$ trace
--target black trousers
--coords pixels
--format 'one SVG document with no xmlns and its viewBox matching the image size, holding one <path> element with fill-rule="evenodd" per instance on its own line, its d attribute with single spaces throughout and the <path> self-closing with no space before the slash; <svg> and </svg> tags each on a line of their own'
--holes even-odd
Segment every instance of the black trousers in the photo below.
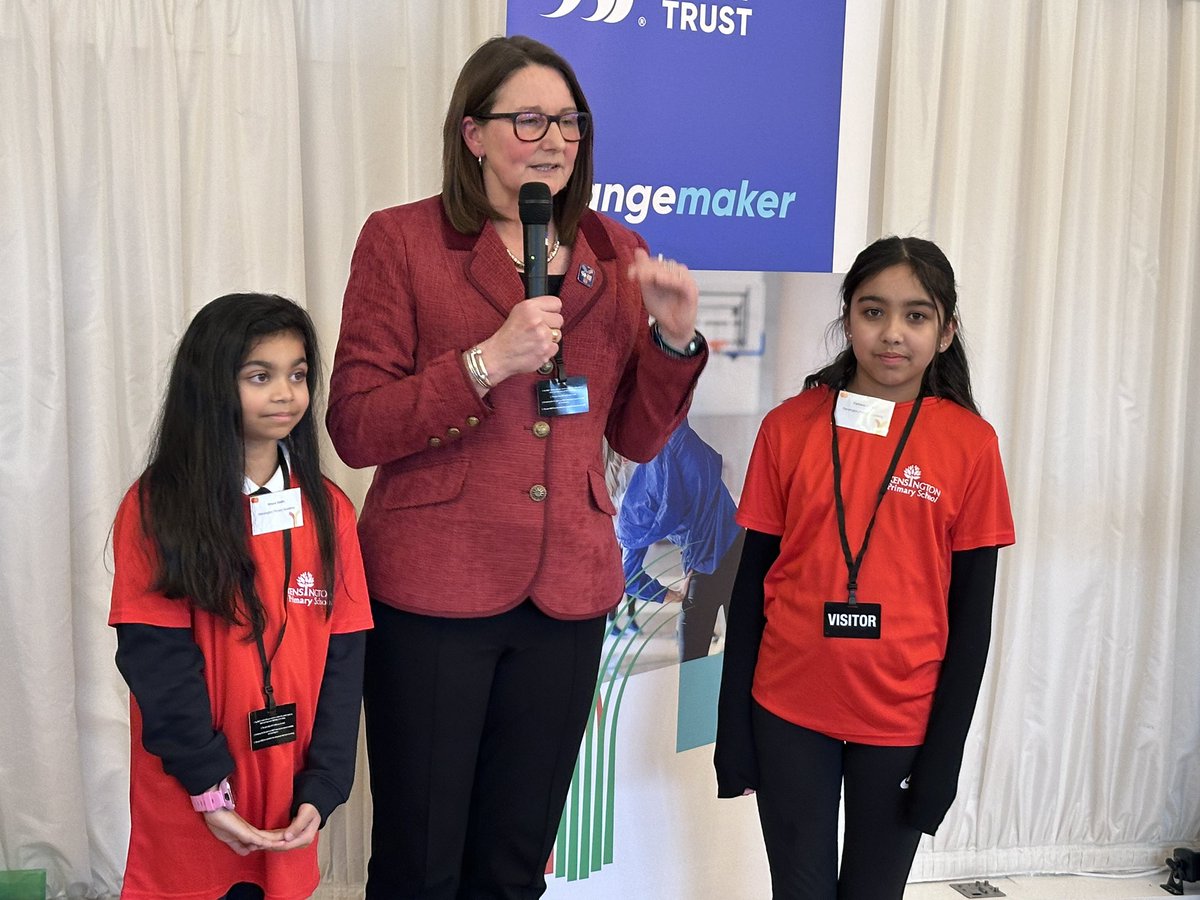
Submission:
<svg viewBox="0 0 1200 900">
<path fill-rule="evenodd" d="M 262 888 L 256 884 L 245 882 L 239 882 L 231 887 L 229 891 L 217 900 L 263 900 L 264 896 L 264 892 Z"/>
<path fill-rule="evenodd" d="M 774 900 L 901 900 L 921 832 L 902 821 L 903 782 L 920 747 L 881 747 L 843 742 L 785 721 L 754 703 L 752 717 L 759 770 L 758 807 L 771 873 Z M 843 784 L 845 791 L 845 825 L 840 873 L 837 856 L 838 806 Z"/>
<path fill-rule="evenodd" d="M 693 573 L 689 581 L 688 594 L 682 605 L 680 630 L 680 662 L 706 657 L 710 651 L 718 610 L 724 607 L 728 623 L 728 608 L 745 538 L 745 529 L 740 529 L 736 538 L 711 574 Z"/>
<path fill-rule="evenodd" d="M 546 888 L 544 874 L 593 699 L 604 632 L 604 616 L 579 622 L 551 619 L 528 601 L 507 613 L 485 618 L 455 619 L 416 615 L 374 602 L 375 627 L 367 636 L 364 693 L 367 744 L 374 815 L 366 897 L 381 900 L 472 900 L 540 897 Z"/>
</svg>

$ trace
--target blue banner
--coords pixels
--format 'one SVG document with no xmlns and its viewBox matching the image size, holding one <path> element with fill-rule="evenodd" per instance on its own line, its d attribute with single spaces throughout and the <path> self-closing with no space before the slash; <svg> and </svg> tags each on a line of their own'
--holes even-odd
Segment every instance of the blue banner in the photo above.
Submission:
<svg viewBox="0 0 1200 900">
<path fill-rule="evenodd" d="M 508 0 L 507 33 L 528 35 L 555 47 L 575 69 L 594 113 L 596 159 L 592 206 L 642 233 L 654 251 L 677 258 L 696 269 L 829 272 L 832 266 L 845 0 L 739 0 L 733 3 L 707 3 L 678 0 Z"/>
</svg>

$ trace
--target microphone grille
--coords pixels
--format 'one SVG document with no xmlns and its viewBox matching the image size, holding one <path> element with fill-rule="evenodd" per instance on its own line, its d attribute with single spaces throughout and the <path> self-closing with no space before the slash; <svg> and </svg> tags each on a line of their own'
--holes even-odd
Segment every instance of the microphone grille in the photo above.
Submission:
<svg viewBox="0 0 1200 900">
<path fill-rule="evenodd" d="M 553 204 L 549 186 L 542 182 L 528 182 L 521 185 L 518 202 L 519 216 L 523 225 L 548 225 L 551 219 L 553 210 Z"/>
</svg>

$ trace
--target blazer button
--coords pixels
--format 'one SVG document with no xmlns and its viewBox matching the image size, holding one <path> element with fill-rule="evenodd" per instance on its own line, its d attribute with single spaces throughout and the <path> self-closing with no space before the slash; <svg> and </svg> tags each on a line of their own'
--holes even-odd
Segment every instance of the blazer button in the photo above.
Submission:
<svg viewBox="0 0 1200 900">
<path fill-rule="evenodd" d="M 549 423 L 542 421 L 538 421 L 533 424 L 532 429 L 533 434 L 538 438 L 544 438 L 548 436 L 551 430 Z"/>
<path fill-rule="evenodd" d="M 477 426 L 480 421 L 478 417 L 473 415 L 468 417 L 466 421 L 469 427 L 473 427 Z"/>
<path fill-rule="evenodd" d="M 456 427 L 450 427 L 447 432 L 448 436 L 452 438 L 456 438 L 460 436 L 462 431 Z"/>
<path fill-rule="evenodd" d="M 543 375 L 550 375 L 554 370 L 554 364 L 552 360 L 549 360 L 537 368 L 537 372 Z"/>
<path fill-rule="evenodd" d="M 442 440 L 438 437 L 435 436 L 430 438 L 428 442 L 431 448 L 439 448 L 442 444 Z"/>
<path fill-rule="evenodd" d="M 541 484 L 535 484 L 530 488 L 529 493 L 530 498 L 536 502 L 541 502 L 547 497 L 548 493 L 547 488 Z"/>
</svg>

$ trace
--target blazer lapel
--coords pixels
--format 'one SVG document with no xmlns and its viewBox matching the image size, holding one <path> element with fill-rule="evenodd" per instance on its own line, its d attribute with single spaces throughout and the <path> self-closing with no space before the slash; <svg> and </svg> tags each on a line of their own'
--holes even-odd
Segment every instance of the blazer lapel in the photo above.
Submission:
<svg viewBox="0 0 1200 900">
<path fill-rule="evenodd" d="M 519 273 L 508 254 L 492 223 L 487 221 L 474 243 L 466 264 L 467 277 L 470 282 L 498 312 L 502 319 L 506 319 L 515 305 L 524 299 L 524 286 Z"/>
<path fill-rule="evenodd" d="M 606 277 L 605 262 L 616 264 L 616 255 L 611 243 L 603 230 L 603 226 L 591 211 L 586 211 L 577 230 L 570 265 L 564 276 L 560 297 L 563 303 L 564 333 L 590 311 L 605 289 Z M 613 268 L 613 277 L 621 278 L 621 274 Z"/>
<path fill-rule="evenodd" d="M 584 214 L 577 230 L 575 245 L 572 249 L 570 266 L 565 274 L 559 296 L 563 303 L 564 331 L 568 330 L 590 311 L 605 289 L 607 277 L 605 263 L 615 264 L 617 257 L 603 225 L 592 211 Z M 515 305 L 524 299 L 524 284 L 493 224 L 489 220 L 477 236 L 458 235 L 446 222 L 448 248 L 470 250 L 465 269 L 468 281 L 479 291 L 505 320 Z M 622 275 L 614 270 L 611 274 L 618 279 Z"/>
</svg>

